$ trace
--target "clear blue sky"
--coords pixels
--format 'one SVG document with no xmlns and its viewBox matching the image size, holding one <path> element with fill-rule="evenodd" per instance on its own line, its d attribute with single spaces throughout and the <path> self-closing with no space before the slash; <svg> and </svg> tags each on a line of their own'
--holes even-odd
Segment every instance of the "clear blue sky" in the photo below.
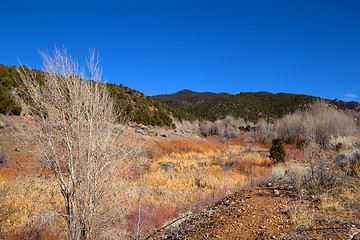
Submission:
<svg viewBox="0 0 360 240">
<path fill-rule="evenodd" d="M 41 59 L 37 50 L 53 49 L 54 45 L 67 47 L 72 55 L 80 60 L 86 56 L 89 48 L 94 46 L 100 54 L 104 79 L 110 82 L 125 85 L 150 95 L 175 92 L 184 88 L 199 91 L 226 92 L 235 94 L 240 92 L 257 91 L 300 93 L 333 99 L 360 100 L 360 1 L 304 0 L 266 0 L 262 1 L 252 0 L 243 1 L 239 0 L 183 0 L 69 1 L 35 1 L 2 1 L 0 19 L 1 24 L 0 51 L 0 63 L 8 65 L 17 65 L 19 58 L 22 63 L 35 68 L 41 68 Z"/>
</svg>

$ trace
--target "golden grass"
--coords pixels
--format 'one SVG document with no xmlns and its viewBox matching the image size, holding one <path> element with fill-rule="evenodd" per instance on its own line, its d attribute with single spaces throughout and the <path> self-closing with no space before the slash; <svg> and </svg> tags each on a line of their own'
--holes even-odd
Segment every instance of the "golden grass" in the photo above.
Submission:
<svg viewBox="0 0 360 240">
<path fill-rule="evenodd" d="M 156 142 L 157 148 L 151 151 L 156 154 L 150 154 L 152 158 L 144 160 L 146 166 L 141 173 L 142 178 L 139 182 L 140 171 L 135 171 L 132 178 L 127 183 L 125 192 L 115 194 L 119 200 L 124 201 L 123 196 L 128 196 L 128 200 L 123 203 L 129 212 L 128 225 L 133 229 L 137 220 L 137 205 L 140 193 L 136 189 L 143 189 L 141 200 L 142 207 L 143 229 L 160 226 L 165 220 L 182 210 L 200 202 L 208 202 L 218 196 L 222 196 L 252 182 L 257 178 L 268 175 L 269 170 L 272 163 L 267 156 L 267 149 L 256 145 L 250 147 L 234 143 L 228 144 L 204 140 L 198 141 L 173 140 L 169 142 Z M 40 216 L 52 212 L 62 210 L 62 199 L 54 180 L 47 174 L 43 174 L 39 177 L 34 177 L 26 171 L 13 170 L 16 166 L 10 166 L 0 169 L 0 186 L 10 186 L 6 189 L 6 194 L 0 196 L 0 209 L 11 209 L 9 216 L 6 216 L 4 221 L 0 221 L 0 237 L 7 239 L 15 238 L 16 234 L 26 228 Z M 59 220 L 55 224 L 57 229 L 64 229 L 63 221 Z"/>
<path fill-rule="evenodd" d="M 157 157 L 161 157 L 161 156 L 170 154 L 174 153 L 178 153 L 180 154 L 192 152 L 200 153 L 204 153 L 210 151 L 215 151 L 217 150 L 226 148 L 226 145 L 223 144 L 219 142 L 212 141 L 198 140 L 194 141 L 188 140 L 171 140 L 169 141 L 157 141 L 156 144 L 158 149 L 153 149 L 153 151 L 158 153 L 154 156 Z"/>
<path fill-rule="evenodd" d="M 182 209 L 204 202 L 208 203 L 219 196 L 223 196 L 244 186 L 254 183 L 263 176 L 268 176 L 270 167 L 273 163 L 267 156 L 268 149 L 255 145 L 240 145 L 236 143 L 226 144 L 210 141 L 201 140 L 203 141 L 181 141 L 161 142 L 157 143 L 162 153 L 152 157 L 147 167 L 146 177 L 146 193 L 143 199 L 144 203 L 152 206 L 157 209 L 151 222 L 156 222 L 155 226 L 159 226 L 163 220 Z"/>
<path fill-rule="evenodd" d="M 7 236 L 13 236 L 9 238 L 14 238 L 16 232 L 22 229 L 27 228 L 42 215 L 46 215 L 55 208 L 61 209 L 60 194 L 55 190 L 57 190 L 53 183 L 49 183 L 49 179 L 27 176 L 18 176 L 16 177 L 8 177 L 0 179 L 0 190 L 1 194 L 0 209 L 0 234 Z M 48 187 L 52 185 L 54 187 Z"/>
<path fill-rule="evenodd" d="M 303 206 L 294 206 L 289 209 L 290 213 L 290 219 L 292 224 L 295 231 L 300 231 L 309 230 L 313 227 L 314 219 L 314 213 L 309 209 L 308 209 Z"/>
</svg>

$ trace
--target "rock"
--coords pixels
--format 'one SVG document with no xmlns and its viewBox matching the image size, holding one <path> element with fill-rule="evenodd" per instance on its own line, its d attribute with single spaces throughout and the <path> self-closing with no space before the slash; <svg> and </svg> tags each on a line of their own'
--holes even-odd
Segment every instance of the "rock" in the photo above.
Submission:
<svg viewBox="0 0 360 240">
<path fill-rule="evenodd" d="M 141 129 L 145 131 L 148 131 L 150 129 L 146 126 L 140 126 L 140 130 Z"/>
<path fill-rule="evenodd" d="M 356 232 L 357 233 L 353 233 L 350 237 L 351 240 L 360 240 L 360 233 Z"/>
<path fill-rule="evenodd" d="M 113 130 L 113 131 L 115 134 L 119 134 L 120 135 L 124 133 L 124 127 L 123 126 L 119 124 L 120 125 L 116 125 Z"/>
<path fill-rule="evenodd" d="M 167 138 L 169 136 L 165 133 L 160 134 L 161 137 Z"/>
<path fill-rule="evenodd" d="M 287 210 L 283 210 L 281 213 L 284 215 L 288 215 L 289 213 L 289 211 Z"/>
<path fill-rule="evenodd" d="M 142 135 L 147 135 L 147 134 L 144 130 L 138 129 L 136 129 L 135 132 Z"/>
</svg>

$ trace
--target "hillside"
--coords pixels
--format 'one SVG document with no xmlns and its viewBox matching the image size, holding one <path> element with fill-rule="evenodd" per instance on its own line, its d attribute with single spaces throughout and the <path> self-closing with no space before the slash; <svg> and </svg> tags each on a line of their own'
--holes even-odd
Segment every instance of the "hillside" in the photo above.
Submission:
<svg viewBox="0 0 360 240">
<path fill-rule="evenodd" d="M 173 94 L 169 94 L 157 95 L 153 96 L 154 98 L 167 105 L 173 107 L 178 107 L 176 108 L 183 107 L 198 104 L 208 101 L 212 99 L 229 96 L 231 95 L 227 93 L 223 93 L 201 92 L 196 92 L 186 89 L 180 91 Z"/>
<path fill-rule="evenodd" d="M 356 102 L 346 102 L 338 100 L 329 100 L 302 94 L 297 94 L 279 93 L 275 94 L 267 92 L 246 92 L 235 95 L 224 93 L 219 94 L 207 92 L 205 93 L 199 93 L 188 90 L 183 90 L 174 94 L 166 95 L 159 95 L 154 97 L 165 104 L 170 104 L 175 107 L 182 109 L 191 114 L 199 118 L 213 121 L 224 118 L 229 115 L 236 117 L 240 117 L 254 122 L 258 121 L 260 118 L 271 119 L 279 118 L 288 113 L 294 112 L 299 109 L 303 108 L 316 101 L 322 100 L 334 105 L 342 109 L 360 111 L 360 103 Z"/>
<path fill-rule="evenodd" d="M 237 118 L 239 117 L 255 122 L 262 118 L 268 119 L 279 118 L 302 107 L 306 106 L 320 99 L 316 97 L 306 95 L 302 95 L 282 93 L 274 94 L 267 92 L 248 92 L 210 100 L 203 103 L 183 108 L 187 111 L 201 118 L 214 121 L 215 120 L 224 118 L 229 115 L 231 115 Z"/>
<path fill-rule="evenodd" d="M 356 111 L 356 116 L 360 116 L 360 103 L 356 102 L 346 102 L 338 100 L 329 100 L 307 95 L 281 93 L 275 94 L 267 92 L 250 92 L 233 95 L 226 93 L 196 92 L 189 90 L 183 90 L 173 94 L 168 94 L 153 96 L 146 96 L 141 92 L 122 85 L 107 83 L 107 86 L 119 109 L 123 109 L 120 113 L 119 119 L 125 119 L 146 125 L 163 126 L 173 126 L 172 117 L 182 120 L 188 120 L 203 119 L 213 121 L 224 118 L 229 115 L 243 118 L 255 122 L 262 118 L 269 119 L 273 119 L 281 117 L 288 113 L 293 112 L 314 102 L 320 100 L 326 101 L 343 109 Z M 20 115 L 22 109 L 17 98 L 21 95 L 20 78 L 15 66 L 8 67 L 0 63 L 0 114 Z M 31 71 L 37 76 L 38 81 L 42 81 L 42 71 L 34 69 L 26 71 Z"/>
<path fill-rule="evenodd" d="M 175 109 L 163 104 L 154 98 L 149 96 L 146 96 L 140 92 L 125 86 L 107 83 L 107 86 L 111 95 L 115 100 L 117 108 L 121 109 L 119 117 L 119 120 L 125 118 L 135 122 L 147 125 L 165 126 L 173 126 L 171 116 L 180 119 L 192 120 L 196 118 L 181 109 Z M 0 63 L 0 113 L 12 115 L 20 115 L 21 111 L 21 106 L 16 99 L 17 97 L 22 95 L 20 84 L 21 82 L 19 74 L 17 71 L 15 66 L 7 66 Z M 40 70 L 32 69 L 32 70 L 25 68 L 28 71 L 32 71 L 40 82 L 42 81 L 42 73 Z"/>
</svg>

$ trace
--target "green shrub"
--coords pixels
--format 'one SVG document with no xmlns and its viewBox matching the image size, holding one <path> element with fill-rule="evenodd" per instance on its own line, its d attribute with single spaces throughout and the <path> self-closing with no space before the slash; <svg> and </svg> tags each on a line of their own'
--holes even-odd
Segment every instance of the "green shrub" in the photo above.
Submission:
<svg viewBox="0 0 360 240">
<path fill-rule="evenodd" d="M 269 151 L 269 157 L 275 162 L 284 162 L 285 160 L 286 152 L 285 148 L 283 144 L 283 142 L 280 138 L 276 138 L 272 140 L 272 145 Z"/>
<path fill-rule="evenodd" d="M 343 148 L 343 144 L 344 143 L 340 142 L 336 144 L 335 149 L 337 152 L 341 151 Z"/>
</svg>

